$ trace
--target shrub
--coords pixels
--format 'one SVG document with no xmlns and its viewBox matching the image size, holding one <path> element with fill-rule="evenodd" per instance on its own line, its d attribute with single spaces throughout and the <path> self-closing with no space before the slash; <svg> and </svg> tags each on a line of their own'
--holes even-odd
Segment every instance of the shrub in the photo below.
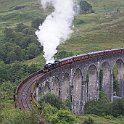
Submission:
<svg viewBox="0 0 124 124">
<path fill-rule="evenodd" d="M 43 20 L 45 19 L 37 18 L 33 20 L 32 23 L 32 27 L 34 28 L 38 28 L 40 25 L 41 24 L 45 21 Z"/>
<path fill-rule="evenodd" d="M 88 101 L 90 102 L 86 103 L 85 108 L 84 110 L 86 114 L 90 114 L 103 115 L 107 115 L 111 113 L 111 104 L 108 99 L 106 95 L 102 92 L 100 92 L 100 99 L 97 101 Z"/>
<path fill-rule="evenodd" d="M 5 41 L 4 43 L 0 45 L 0 60 L 4 61 L 7 65 L 8 64 L 12 63 L 16 61 L 20 61 L 28 59 L 32 59 L 34 58 L 42 52 L 43 48 L 42 46 L 41 48 L 41 44 L 37 41 L 37 38 L 35 34 L 35 29 L 31 27 L 27 26 L 22 23 L 18 23 L 20 24 L 17 24 L 15 28 L 5 28 L 5 29 L 3 33 L 4 33 L 4 41 Z"/>
<path fill-rule="evenodd" d="M 91 13 L 92 12 L 92 8 L 91 3 L 90 5 L 87 1 L 81 0 L 79 4 L 80 6 L 80 11 L 81 15 L 83 13 Z"/>
<path fill-rule="evenodd" d="M 57 117 L 58 123 L 56 124 L 75 124 L 76 122 L 76 118 L 75 117 L 70 111 L 61 109 L 61 111 L 60 109 L 57 113 Z M 54 122 L 53 124 L 55 124 Z"/>
<path fill-rule="evenodd" d="M 88 118 L 84 120 L 83 124 L 94 124 L 94 120 L 90 117 L 88 117 Z"/>
<path fill-rule="evenodd" d="M 67 110 L 62 109 L 58 110 L 58 109 L 54 107 L 49 104 L 45 104 L 43 111 L 43 114 L 46 120 L 51 124 L 75 124 L 76 122 L 76 118 L 74 114 L 71 114 L 73 113 Z"/>
<path fill-rule="evenodd" d="M 36 113 L 34 112 L 25 112 L 17 109 L 13 109 L 7 110 L 6 109 L 2 111 L 1 116 L 2 117 L 1 124 L 36 124 L 38 121 L 38 117 Z"/>
<path fill-rule="evenodd" d="M 53 94 L 48 94 L 50 93 L 46 94 L 47 95 L 43 96 L 43 98 L 41 98 L 40 102 L 39 102 L 42 108 L 44 107 L 44 104 L 50 104 L 52 106 L 56 107 L 57 109 L 64 108 L 65 108 L 65 106 L 63 102 L 62 103 L 62 99 L 58 97 Z"/>
<path fill-rule="evenodd" d="M 119 99 L 113 102 L 112 107 L 112 115 L 116 117 L 120 116 L 124 116 L 124 98 L 120 99 Z"/>
</svg>

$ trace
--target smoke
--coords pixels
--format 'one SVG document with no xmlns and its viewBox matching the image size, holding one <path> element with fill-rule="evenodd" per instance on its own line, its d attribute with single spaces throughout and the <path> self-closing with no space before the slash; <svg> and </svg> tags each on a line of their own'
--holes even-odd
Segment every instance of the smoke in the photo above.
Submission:
<svg viewBox="0 0 124 124">
<path fill-rule="evenodd" d="M 74 16 L 74 4 L 73 0 L 41 0 L 41 5 L 42 3 L 43 8 L 45 8 L 49 5 L 52 5 L 54 8 L 54 12 L 47 16 L 46 19 L 43 24 L 39 26 L 39 30 L 35 32 L 37 36 L 39 41 L 43 47 L 44 54 L 45 60 L 46 58 L 46 63 L 53 63 L 54 61 L 54 56 L 57 52 L 57 48 L 59 44 L 63 43 L 65 41 L 69 38 L 71 33 L 73 32 L 72 29 L 73 25 L 72 27 Z"/>
</svg>

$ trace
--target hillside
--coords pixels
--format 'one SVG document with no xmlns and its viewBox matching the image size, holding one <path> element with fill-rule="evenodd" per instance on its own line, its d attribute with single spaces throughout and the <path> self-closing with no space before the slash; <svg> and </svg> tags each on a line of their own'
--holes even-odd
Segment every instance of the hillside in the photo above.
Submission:
<svg viewBox="0 0 124 124">
<path fill-rule="evenodd" d="M 86 0 L 93 6 L 93 11 L 94 9 L 95 13 L 83 15 L 80 15 L 76 17 L 74 22 L 75 26 L 74 32 L 70 40 L 58 47 L 59 51 L 63 51 L 63 50 L 71 52 L 74 54 L 78 54 L 91 51 L 95 51 L 99 50 L 115 48 L 124 47 L 124 34 L 123 36 L 124 30 L 124 1 L 122 0 L 108 0 L 110 1 L 104 0 L 97 0 L 91 1 L 93 0 Z M 29 25 L 34 18 L 40 17 L 44 18 L 46 14 L 46 12 L 44 13 L 39 4 L 38 0 L 20 0 L 22 1 L 14 0 L 0 0 L 0 39 L 2 39 L 2 33 L 5 27 L 13 27 L 18 23 L 23 23 Z M 17 7 L 23 7 L 18 9 Z M 119 9 L 119 12 L 117 12 L 117 9 Z"/>
<path fill-rule="evenodd" d="M 17 24 L 19 23 L 23 23 L 29 25 L 30 25 L 30 22 L 34 19 L 38 17 L 41 17 L 45 15 L 43 12 L 39 3 L 37 0 L 19 0 L 21 1 L 15 0 L 0 0 L 0 35 L 2 35 L 2 31 L 3 31 L 5 27 L 13 27 Z"/>
<path fill-rule="evenodd" d="M 96 13 L 91 14 L 81 15 L 77 16 L 75 20 L 75 30 L 73 35 L 71 39 L 67 43 L 62 45 L 62 48 L 67 50 L 69 48 L 70 51 L 76 51 L 78 55 L 78 53 L 93 51 L 116 48 L 124 47 L 124 43 L 123 45 L 124 39 L 124 1 L 122 0 L 117 1 L 115 0 L 108 0 L 110 1 L 104 0 L 97 0 L 91 1 L 93 0 L 88 0 L 92 5 L 95 12 Z M 117 12 L 118 7 L 120 12 Z"/>
<path fill-rule="evenodd" d="M 38 18 L 44 19 L 50 13 L 51 9 L 44 11 L 40 4 L 40 0 L 0 0 L 0 124 L 11 124 L 9 123 L 17 124 L 28 123 L 32 124 L 37 123 L 39 116 L 41 117 L 38 110 L 37 114 L 34 111 L 30 113 L 30 112 L 26 113 L 15 108 L 13 97 L 16 89 L 19 83 L 26 77 L 33 73 L 42 68 L 45 62 L 43 56 L 42 48 L 40 47 L 36 37 L 35 37 L 34 33 L 38 29 L 31 26 L 32 21 Z M 64 57 L 79 54 L 107 49 L 120 48 L 124 47 L 124 0 L 86 0 L 91 4 L 93 9 L 94 13 L 82 14 L 75 16 L 74 23 L 74 31 L 70 39 L 58 47 L 58 52 L 57 57 Z M 95 121 L 95 124 L 124 124 L 124 119 L 122 115 L 117 118 L 107 115 L 100 116 L 92 115 L 77 116 L 71 113 L 69 116 L 72 117 L 74 116 L 78 122 L 77 124 L 83 124 L 83 121 L 89 116 Z M 10 27 L 10 30 L 7 30 L 10 35 L 6 35 L 9 37 L 5 37 L 5 29 Z M 51 112 L 48 107 L 45 111 L 49 111 L 50 117 L 51 117 Z M 33 52 L 38 52 L 33 57 L 32 56 Z M 19 25 L 23 27 L 20 32 Z M 55 114 L 52 118 L 56 117 L 56 109 L 54 114 Z M 68 114 L 64 114 L 65 118 Z M 17 53 L 19 54 L 15 54 L 15 50 Z M 52 111 L 55 109 L 52 108 L 51 107 Z M 14 59 L 17 57 L 19 59 Z M 39 48 L 39 51 L 36 49 Z M 11 61 L 8 60 L 11 59 Z"/>
<path fill-rule="evenodd" d="M 64 50 L 68 51 L 69 50 L 75 54 L 81 53 L 84 52 L 94 51 L 98 50 L 115 48 L 124 46 L 123 42 L 124 40 L 124 1 L 122 0 L 108 0 L 110 1 L 104 0 L 105 1 L 100 0 L 96 0 L 92 1 L 93 0 L 88 0 L 88 2 L 92 5 L 95 12 L 94 14 L 78 15 L 80 16 L 75 17 L 75 27 L 73 35 L 71 39 L 67 42 L 59 47 L 60 50 Z M 22 23 L 30 25 L 30 22 L 34 19 L 38 17 L 44 17 L 45 15 L 39 4 L 38 0 L 20 0 L 22 1 L 14 0 L 0 0 L 0 30 L 0 35 L 2 35 L 2 32 L 6 26 L 14 26 L 18 23 Z M 120 12 L 117 12 L 118 7 Z M 18 9 L 17 8 L 17 7 L 23 7 Z"/>
</svg>

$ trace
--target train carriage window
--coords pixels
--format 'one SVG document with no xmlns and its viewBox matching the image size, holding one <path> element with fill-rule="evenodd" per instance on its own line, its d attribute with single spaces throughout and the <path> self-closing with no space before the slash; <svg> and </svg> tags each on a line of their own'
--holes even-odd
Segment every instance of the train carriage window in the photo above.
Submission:
<svg viewBox="0 0 124 124">
<path fill-rule="evenodd" d="M 120 50 L 116 50 L 116 53 L 119 54 L 123 51 Z"/>
<path fill-rule="evenodd" d="M 123 52 L 121 51 L 123 50 L 119 50 L 119 53 Z"/>
<path fill-rule="evenodd" d="M 82 56 L 81 59 L 84 60 L 85 58 L 85 56 Z"/>
<path fill-rule="evenodd" d="M 98 56 L 100 56 L 104 55 L 104 53 L 98 53 Z"/>
<path fill-rule="evenodd" d="M 122 53 L 124 53 L 124 49 L 122 49 Z"/>
<path fill-rule="evenodd" d="M 114 52 L 110 51 L 110 55 L 113 55 L 113 53 Z"/>
<path fill-rule="evenodd" d="M 82 58 L 87 59 L 89 58 L 89 57 L 87 55 Z"/>
<path fill-rule="evenodd" d="M 75 61 L 79 60 L 78 59 L 78 57 L 74 58 Z"/>
<path fill-rule="evenodd" d="M 77 61 L 77 57 L 73 59 L 75 60 L 76 61 Z"/>
<path fill-rule="evenodd" d="M 78 62 L 79 58 L 78 56 L 76 60 L 77 60 Z"/>
</svg>

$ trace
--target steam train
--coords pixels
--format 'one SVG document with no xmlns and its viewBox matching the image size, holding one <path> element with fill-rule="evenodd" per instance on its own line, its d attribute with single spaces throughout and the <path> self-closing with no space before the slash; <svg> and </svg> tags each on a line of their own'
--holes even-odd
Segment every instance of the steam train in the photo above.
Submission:
<svg viewBox="0 0 124 124">
<path fill-rule="evenodd" d="M 74 63 L 79 61 L 83 62 L 84 61 L 94 60 L 94 59 L 98 61 L 98 60 L 112 56 L 117 56 L 118 54 L 118 56 L 122 54 L 124 54 L 124 49 L 123 48 L 119 49 L 105 50 L 104 51 L 92 52 L 87 54 L 83 54 L 70 57 L 62 59 L 63 60 L 56 61 L 53 63 L 49 63 L 45 65 L 43 70 L 40 70 L 27 77 L 24 81 L 20 83 L 20 84 L 16 90 L 15 92 L 14 99 L 16 102 L 16 107 L 26 108 L 24 107 L 26 106 L 22 106 L 24 105 L 20 103 L 22 103 L 29 104 L 24 102 L 21 100 L 26 100 L 24 99 L 19 99 L 22 97 L 18 95 L 21 95 L 20 91 L 22 91 L 22 88 L 24 91 L 23 87 L 24 89 L 23 85 L 25 84 L 27 85 L 25 85 L 28 89 L 30 85 L 29 84 L 29 79 L 30 81 L 30 82 L 34 80 L 35 79 L 37 79 L 37 76 L 40 75 L 40 77 L 44 75 L 46 73 L 52 70 L 65 65 Z M 28 90 L 27 88 L 26 90 Z M 30 107 L 29 108 L 30 110 Z"/>
<path fill-rule="evenodd" d="M 44 66 L 43 71 L 44 72 L 48 72 L 58 67 L 63 66 L 69 64 L 71 64 L 78 61 L 85 61 L 93 59 L 97 59 L 97 60 L 101 58 L 112 56 L 117 55 L 124 53 L 124 49 L 122 48 L 120 49 L 114 49 L 101 51 L 93 52 L 87 54 L 83 54 L 70 57 L 62 59 L 62 60 L 55 61 L 54 63 L 49 63 Z"/>
</svg>

